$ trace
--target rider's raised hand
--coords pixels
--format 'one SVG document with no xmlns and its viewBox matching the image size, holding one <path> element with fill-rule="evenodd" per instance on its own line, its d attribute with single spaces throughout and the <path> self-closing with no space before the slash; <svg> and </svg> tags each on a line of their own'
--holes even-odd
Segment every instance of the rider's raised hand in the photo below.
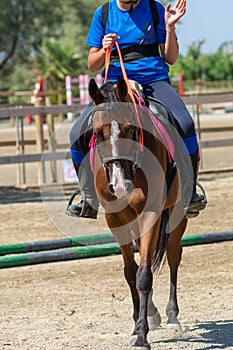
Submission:
<svg viewBox="0 0 233 350">
<path fill-rule="evenodd" d="M 174 6 L 172 8 L 171 4 L 168 4 L 165 9 L 165 19 L 166 27 L 172 29 L 174 29 L 175 25 L 179 20 L 185 14 L 186 10 L 186 0 L 177 0 Z"/>
</svg>

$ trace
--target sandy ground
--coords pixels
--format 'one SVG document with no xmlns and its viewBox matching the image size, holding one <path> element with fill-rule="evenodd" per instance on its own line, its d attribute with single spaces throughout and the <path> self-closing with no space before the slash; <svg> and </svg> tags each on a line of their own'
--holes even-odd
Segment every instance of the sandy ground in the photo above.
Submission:
<svg viewBox="0 0 233 350">
<path fill-rule="evenodd" d="M 128 287 L 124 279 L 121 255 L 21 267 L 1 270 L 0 287 L 1 292 L 0 321 L 0 349 L 7 350 L 69 350 L 73 349 L 108 350 L 129 349 L 128 342 L 133 327 L 132 314 L 132 305 Z M 168 269 L 166 264 L 158 276 L 154 276 L 154 298 L 162 316 L 162 328 L 149 334 L 152 349 L 186 349 L 190 350 L 233 349 L 233 306 L 232 241 L 184 248 L 182 262 L 179 273 L 178 296 L 183 333 L 176 334 L 165 329 L 166 319 L 165 309 L 168 298 Z M 68 217 L 64 213 L 67 201 L 73 189 L 73 185 L 30 186 L 22 188 L 13 187 L 13 177 L 8 167 L 4 165 L 1 169 L 0 206 L 0 245 L 11 243 L 33 241 L 91 234 L 99 232 L 107 232 L 102 209 L 96 221 L 80 220 Z M 204 233 L 233 230 L 232 200 L 233 196 L 233 172 L 213 173 L 201 173 L 199 180 L 205 188 L 208 199 L 208 207 L 198 218 L 190 220 L 186 234 Z M 226 158 L 233 155 L 226 152 Z"/>
</svg>

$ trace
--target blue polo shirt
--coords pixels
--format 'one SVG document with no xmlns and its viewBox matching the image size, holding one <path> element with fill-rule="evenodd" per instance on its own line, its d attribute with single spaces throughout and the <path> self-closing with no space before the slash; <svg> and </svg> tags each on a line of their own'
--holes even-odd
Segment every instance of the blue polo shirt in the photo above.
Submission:
<svg viewBox="0 0 233 350">
<path fill-rule="evenodd" d="M 86 42 L 87 46 L 98 48 L 102 48 L 102 40 L 105 34 L 114 33 L 120 38 L 117 40 L 120 48 L 124 48 L 138 44 L 143 45 L 155 43 L 164 44 L 166 39 L 166 32 L 164 16 L 165 11 L 163 5 L 156 1 L 157 11 L 158 11 L 159 23 L 155 32 L 153 26 L 153 21 L 148 0 L 141 0 L 139 4 L 134 8 L 132 13 L 130 16 L 129 11 L 121 10 L 117 5 L 116 0 L 110 0 L 109 5 L 108 18 L 106 24 L 106 28 L 103 27 L 102 22 L 102 6 L 97 9 L 93 16 Z M 158 55 L 154 57 L 146 57 L 125 63 L 125 68 L 129 79 L 131 79 L 136 81 L 143 85 L 160 80 L 169 79 L 168 74 L 169 68 L 164 59 Z M 121 67 L 119 62 L 111 62 L 108 75 L 108 80 L 113 82 L 117 81 L 117 77 L 122 75 Z"/>
</svg>

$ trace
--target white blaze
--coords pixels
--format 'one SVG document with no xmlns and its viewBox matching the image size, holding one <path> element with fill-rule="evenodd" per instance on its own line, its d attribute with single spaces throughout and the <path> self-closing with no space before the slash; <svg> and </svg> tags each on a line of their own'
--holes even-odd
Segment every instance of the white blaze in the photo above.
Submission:
<svg viewBox="0 0 233 350">
<path fill-rule="evenodd" d="M 117 161 L 113 163 L 113 165 L 111 183 L 115 191 L 115 193 L 117 197 L 121 197 L 127 195 L 126 188 L 125 190 L 124 180 L 122 174 L 121 166 L 119 161 Z M 111 133 L 110 142 L 112 146 L 112 156 L 118 156 L 117 142 L 120 131 L 118 123 L 116 121 L 112 121 L 111 124 Z"/>
<path fill-rule="evenodd" d="M 117 122 L 113 120 L 111 123 L 111 133 L 110 142 L 112 146 L 112 156 L 117 156 L 118 154 L 116 142 L 118 140 L 118 136 L 120 132 L 119 126 Z"/>
</svg>

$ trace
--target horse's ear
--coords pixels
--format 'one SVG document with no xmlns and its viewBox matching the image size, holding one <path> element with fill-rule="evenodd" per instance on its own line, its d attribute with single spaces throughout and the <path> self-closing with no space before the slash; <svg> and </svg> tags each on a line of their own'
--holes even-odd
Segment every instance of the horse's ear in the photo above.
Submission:
<svg viewBox="0 0 233 350">
<path fill-rule="evenodd" d="M 99 89 L 94 79 L 91 79 L 89 83 L 88 88 L 89 94 L 92 99 L 96 105 L 97 105 L 104 102 L 104 97 L 100 90 Z"/>
<path fill-rule="evenodd" d="M 128 94 L 128 90 L 127 85 L 124 79 L 120 76 L 118 77 L 117 86 L 117 93 L 119 97 L 120 101 L 122 101 L 122 102 L 126 100 L 126 95 Z"/>
</svg>

